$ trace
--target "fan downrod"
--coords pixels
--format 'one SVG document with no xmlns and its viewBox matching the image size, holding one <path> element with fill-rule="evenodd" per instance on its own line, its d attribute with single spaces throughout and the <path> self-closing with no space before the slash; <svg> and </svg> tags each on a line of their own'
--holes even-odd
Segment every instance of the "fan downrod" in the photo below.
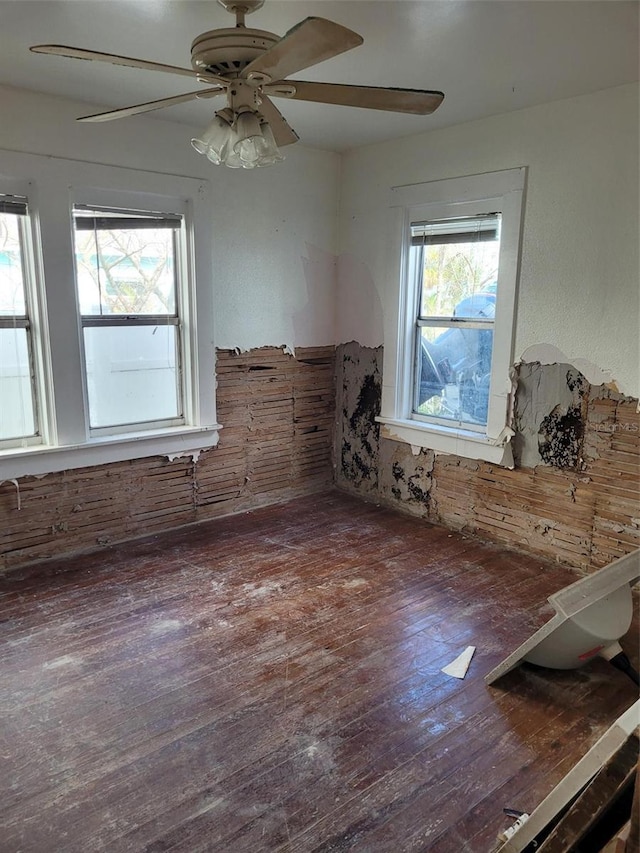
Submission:
<svg viewBox="0 0 640 853">
<path fill-rule="evenodd" d="M 236 16 L 236 27 L 243 27 L 245 24 L 245 16 L 254 12 L 261 8 L 264 4 L 265 0 L 218 0 L 218 3 L 227 11 Z"/>
</svg>

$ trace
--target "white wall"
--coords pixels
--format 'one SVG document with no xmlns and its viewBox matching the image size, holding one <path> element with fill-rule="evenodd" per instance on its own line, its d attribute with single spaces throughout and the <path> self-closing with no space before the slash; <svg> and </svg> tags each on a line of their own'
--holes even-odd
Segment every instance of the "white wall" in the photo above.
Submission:
<svg viewBox="0 0 640 853">
<path fill-rule="evenodd" d="M 638 86 L 632 85 L 348 152 L 343 156 L 298 145 L 288 147 L 284 164 L 248 172 L 212 166 L 190 148 L 190 128 L 147 116 L 96 125 L 75 123 L 75 116 L 92 112 L 88 105 L 0 86 L 0 175 L 3 148 L 208 179 L 213 189 L 211 244 L 213 256 L 217 346 L 247 348 L 265 345 L 318 345 L 354 339 L 370 347 L 383 343 L 384 301 L 390 294 L 388 187 L 522 166 L 529 167 L 515 359 L 536 344 L 553 344 L 573 360 L 587 358 L 610 373 L 624 391 L 637 396 L 640 390 L 638 344 Z M 342 213 L 336 223 L 339 193 Z"/>
<path fill-rule="evenodd" d="M 214 166 L 192 149 L 188 140 L 203 127 L 190 128 L 156 118 L 140 117 L 99 124 L 79 124 L 74 118 L 92 112 L 91 106 L 9 87 L 0 87 L 0 172 L 4 175 L 2 149 L 40 154 L 205 179 L 212 184 L 211 245 L 213 256 L 217 347 L 246 349 L 266 345 L 308 346 L 334 343 L 335 275 L 331 265 L 313 279 L 313 287 L 308 286 L 307 261 L 310 250 L 334 255 L 339 182 L 339 155 L 297 144 L 286 149 L 284 163 L 255 171 L 233 170 Z M 203 126 L 209 121 L 209 112 L 203 104 Z"/>
<path fill-rule="evenodd" d="M 639 362 L 638 152 L 639 148 L 638 86 L 634 84 L 356 150 L 344 155 L 341 176 L 340 255 L 338 286 L 342 302 L 340 339 L 375 346 L 383 343 L 383 323 L 369 310 L 369 317 L 362 310 L 362 293 L 368 290 L 368 306 L 384 304 L 395 292 L 389 285 L 396 272 L 388 266 L 391 232 L 387 210 L 389 187 L 525 166 L 529 168 L 514 360 L 536 344 L 551 344 L 572 360 L 587 359 L 611 374 L 622 391 L 637 397 L 640 393 Z"/>
</svg>

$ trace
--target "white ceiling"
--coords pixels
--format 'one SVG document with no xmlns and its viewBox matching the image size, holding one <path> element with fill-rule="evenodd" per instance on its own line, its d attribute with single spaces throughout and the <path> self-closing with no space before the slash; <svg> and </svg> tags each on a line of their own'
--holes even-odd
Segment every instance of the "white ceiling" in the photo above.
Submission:
<svg viewBox="0 0 640 853">
<path fill-rule="evenodd" d="M 443 90 L 446 96 L 443 105 L 430 117 L 406 116 L 344 107 L 280 100 L 276 102 L 306 145 L 337 150 L 408 135 L 624 84 L 638 79 L 639 2 L 623 0 L 266 0 L 265 6 L 247 19 L 247 26 L 282 34 L 308 15 L 329 18 L 361 33 L 364 45 L 294 76 L 305 80 Z M 234 25 L 234 18 L 213 0 L 0 0 L 0 83 L 63 96 L 106 110 L 173 95 L 195 88 L 178 76 L 29 53 L 29 44 L 59 43 L 190 67 L 190 42 L 202 31 Z M 151 113 L 147 116 L 203 127 L 220 101 L 199 101 Z M 120 119 L 131 126 L 140 118 Z"/>
</svg>

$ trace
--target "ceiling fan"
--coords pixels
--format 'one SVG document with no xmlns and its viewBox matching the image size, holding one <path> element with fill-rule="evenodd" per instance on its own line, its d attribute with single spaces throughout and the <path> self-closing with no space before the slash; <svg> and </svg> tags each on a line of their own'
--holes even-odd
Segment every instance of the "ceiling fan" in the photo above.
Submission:
<svg viewBox="0 0 640 853">
<path fill-rule="evenodd" d="M 245 27 L 245 16 L 261 8 L 265 0 L 217 0 L 225 9 L 236 16 L 236 26 L 204 32 L 194 39 L 191 49 L 192 69 L 129 57 L 62 45 L 35 45 L 30 48 L 33 52 L 101 62 L 180 75 L 196 79 L 207 87 L 183 94 L 78 118 L 83 122 L 101 122 L 135 115 L 189 101 L 226 95 L 227 106 L 217 111 L 212 122 L 198 138 L 192 140 L 193 147 L 216 164 L 248 168 L 270 164 L 284 159 L 278 148 L 298 141 L 298 136 L 272 101 L 271 97 L 284 98 L 420 115 L 430 114 L 439 106 L 445 96 L 439 91 L 375 87 L 287 80 L 290 75 L 363 44 L 361 36 L 341 25 L 323 18 L 309 17 L 297 24 L 281 38 L 270 32 Z"/>
</svg>

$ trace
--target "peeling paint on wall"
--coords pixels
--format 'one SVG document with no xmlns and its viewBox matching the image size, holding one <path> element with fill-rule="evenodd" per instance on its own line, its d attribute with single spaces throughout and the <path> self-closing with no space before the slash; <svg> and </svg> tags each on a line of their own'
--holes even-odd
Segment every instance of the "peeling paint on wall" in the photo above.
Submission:
<svg viewBox="0 0 640 853">
<path fill-rule="evenodd" d="M 379 481 L 380 491 L 383 497 L 389 500 L 404 501 L 412 513 L 425 516 L 429 513 L 434 462 L 435 457 L 433 451 L 421 448 L 418 454 L 413 453 L 411 446 L 399 442 L 382 439 L 380 446 L 380 462 Z"/>
<path fill-rule="evenodd" d="M 514 460 L 518 467 L 534 467 L 540 464 L 548 464 L 560 468 L 579 469 L 581 462 L 587 396 L 589 392 L 589 384 L 581 373 L 569 364 L 544 365 L 538 363 L 517 365 L 514 372 L 516 388 L 513 419 L 515 434 L 513 441 Z"/>
<path fill-rule="evenodd" d="M 605 385 L 616 391 L 621 390 L 609 370 L 605 370 L 587 359 L 581 358 L 572 358 L 568 356 L 558 348 L 550 344 L 541 343 L 526 349 L 522 355 L 519 364 L 538 363 L 551 366 L 558 364 L 568 365 L 578 370 L 590 385 Z"/>
<path fill-rule="evenodd" d="M 178 459 L 189 458 L 194 464 L 199 460 L 200 454 L 210 448 L 205 447 L 194 451 L 181 452 L 170 454 L 165 456 L 168 462 L 172 462 Z"/>
<path fill-rule="evenodd" d="M 602 385 L 592 386 L 583 374 L 572 364 L 518 364 L 513 371 L 515 394 L 513 413 L 515 464 L 513 469 L 482 461 L 420 449 L 418 453 L 406 442 L 387 438 L 382 429 L 375 443 L 368 440 L 372 423 L 367 424 L 367 405 L 357 405 L 369 397 L 370 377 L 379 373 L 382 350 L 364 349 L 353 343 L 339 348 L 336 366 L 339 401 L 336 429 L 343 451 L 336 453 L 336 483 L 340 487 L 451 528 L 464 531 L 588 571 L 608 563 L 640 546 L 640 418 L 637 401 Z M 366 454 L 367 442 L 374 453 L 367 455 L 366 477 L 359 476 L 352 454 Z"/>
</svg>

